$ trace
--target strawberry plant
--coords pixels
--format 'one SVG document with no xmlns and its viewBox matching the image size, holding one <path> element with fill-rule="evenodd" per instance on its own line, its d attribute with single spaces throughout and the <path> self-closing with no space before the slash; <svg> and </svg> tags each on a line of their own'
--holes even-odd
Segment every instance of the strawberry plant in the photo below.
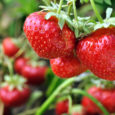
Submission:
<svg viewBox="0 0 115 115">
<path fill-rule="evenodd" d="M 114 0 L 38 0 L 19 0 L 15 1 L 11 0 L 0 0 L 0 16 L 2 17 L 0 20 L 0 90 L 0 115 L 114 115 L 115 113 L 115 96 L 114 92 L 115 86 L 115 16 L 115 4 Z"/>
</svg>

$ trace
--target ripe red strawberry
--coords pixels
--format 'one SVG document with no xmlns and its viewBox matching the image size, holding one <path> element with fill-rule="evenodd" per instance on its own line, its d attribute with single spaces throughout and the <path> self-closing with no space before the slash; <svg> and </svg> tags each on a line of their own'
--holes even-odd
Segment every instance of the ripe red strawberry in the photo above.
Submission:
<svg viewBox="0 0 115 115">
<path fill-rule="evenodd" d="M 3 45 L 4 54 L 10 57 L 14 56 L 18 51 L 19 49 L 13 42 L 11 38 L 5 38 L 3 41 L 2 45 Z"/>
<path fill-rule="evenodd" d="M 102 103 L 104 107 L 109 111 L 107 112 L 114 113 L 115 111 L 115 89 L 104 89 L 100 88 L 93 86 L 95 87 L 90 88 L 88 91 L 89 94 L 93 96 Z M 85 97 L 82 99 L 82 105 L 83 105 L 85 110 L 87 111 L 85 112 L 92 114 L 97 113 L 101 113 L 101 111 L 89 98 Z"/>
<path fill-rule="evenodd" d="M 63 100 L 65 101 L 61 101 L 56 104 L 56 115 L 60 115 L 67 114 L 69 111 L 69 104 L 68 100 Z"/>
<path fill-rule="evenodd" d="M 66 56 L 70 56 L 73 52 L 73 50 L 75 46 L 75 37 L 74 32 L 71 31 L 66 24 L 64 26 L 62 30 L 60 28 L 58 24 L 58 21 L 56 17 L 51 17 L 50 19 L 46 20 L 45 17 L 47 13 L 45 12 L 37 12 L 30 14 L 27 18 L 24 24 L 24 31 L 29 41 L 33 48 L 40 57 L 51 59 L 52 58 L 62 57 Z"/>
<path fill-rule="evenodd" d="M 22 70 L 23 67 L 27 64 L 28 60 L 27 58 L 17 58 L 14 63 L 14 67 L 15 71 L 19 74 L 21 74 Z"/>
<path fill-rule="evenodd" d="M 72 77 L 76 75 L 78 75 L 86 70 L 86 67 L 81 64 L 79 60 L 75 57 L 65 57 L 61 58 L 51 59 L 50 62 L 53 72 L 58 76 L 63 78 L 67 78 Z"/>
<path fill-rule="evenodd" d="M 5 75 L 5 82 L 1 88 L 0 89 L 0 100 L 3 102 L 6 107 L 17 107 L 22 105 L 26 103 L 29 98 L 30 94 L 30 90 L 28 86 L 24 84 L 26 81 L 26 80 L 18 75 L 15 75 L 11 77 L 7 75 L 6 77 Z"/>
<path fill-rule="evenodd" d="M 27 80 L 29 84 L 35 85 L 39 85 L 43 83 L 44 83 L 45 79 L 45 75 L 48 68 L 47 67 L 43 67 L 37 66 L 38 67 L 33 67 L 30 65 L 25 65 L 22 69 L 22 74 Z"/>
<path fill-rule="evenodd" d="M 86 37 L 78 43 L 76 52 L 81 62 L 85 65 L 96 75 L 101 78 L 108 80 L 115 80 L 115 27 L 111 27 L 107 28 L 102 28 L 97 30 L 90 35 Z"/>
<path fill-rule="evenodd" d="M 9 107 L 15 107 L 23 105 L 28 99 L 30 94 L 30 89 L 27 87 L 23 88 L 23 90 L 21 91 L 17 89 L 16 88 L 11 91 L 10 90 L 8 86 L 1 88 L 0 91 L 0 98 L 5 105 Z"/>
</svg>

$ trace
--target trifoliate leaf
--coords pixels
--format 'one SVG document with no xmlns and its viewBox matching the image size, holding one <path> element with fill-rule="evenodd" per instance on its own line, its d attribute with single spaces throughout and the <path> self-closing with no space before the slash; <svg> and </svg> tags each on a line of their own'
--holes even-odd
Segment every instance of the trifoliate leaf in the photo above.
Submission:
<svg viewBox="0 0 115 115">
<path fill-rule="evenodd" d="M 107 8 L 106 13 L 106 19 L 109 19 L 111 16 L 113 9 L 111 8 Z"/>
<path fill-rule="evenodd" d="M 61 17 L 60 16 L 58 23 L 61 29 L 62 30 L 65 23 L 65 19 L 64 19 Z"/>
</svg>

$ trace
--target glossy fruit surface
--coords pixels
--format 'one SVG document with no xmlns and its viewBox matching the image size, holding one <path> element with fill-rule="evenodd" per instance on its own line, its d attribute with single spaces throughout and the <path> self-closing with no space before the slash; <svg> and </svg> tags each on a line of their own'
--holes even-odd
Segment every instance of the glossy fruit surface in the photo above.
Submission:
<svg viewBox="0 0 115 115">
<path fill-rule="evenodd" d="M 109 111 L 107 112 L 114 113 L 115 111 L 115 89 L 110 89 L 112 90 L 108 89 L 103 89 L 93 86 L 95 87 L 90 88 L 88 91 L 89 94 L 93 96 L 98 100 L 101 102 L 99 103 L 102 103 L 104 107 Z M 84 97 L 82 101 L 82 106 L 83 104 L 84 108 L 87 112 L 88 113 L 93 113 L 91 114 L 97 113 L 101 113 L 101 111 L 89 98 L 85 97 Z"/>
<path fill-rule="evenodd" d="M 68 78 L 78 75 L 86 70 L 86 67 L 82 65 L 78 59 L 79 58 L 73 57 L 65 57 L 61 58 L 51 59 L 50 62 L 53 72 L 58 76 L 64 78 Z"/>
<path fill-rule="evenodd" d="M 15 71 L 19 74 L 21 74 L 22 70 L 23 67 L 27 64 L 28 60 L 27 58 L 17 58 L 14 63 L 14 67 Z"/>
<path fill-rule="evenodd" d="M 66 56 L 70 56 L 73 52 L 73 50 L 75 46 L 75 39 L 74 32 L 71 31 L 66 24 L 65 24 L 63 29 L 61 30 L 58 24 L 58 21 L 56 17 L 51 17 L 50 19 L 46 20 L 45 17 L 47 13 L 45 12 L 37 12 L 30 14 L 26 19 L 26 20 L 24 24 L 24 31 L 29 41 L 33 48 L 40 57 L 47 58 L 49 59 L 54 58 Z"/>
<path fill-rule="evenodd" d="M 88 67 L 94 74 L 101 78 L 108 80 L 115 80 L 115 27 L 112 27 L 108 28 L 102 28 L 97 30 L 90 35 L 86 37 L 78 43 L 76 51 L 77 53 L 77 55 L 82 63 Z"/>
<path fill-rule="evenodd" d="M 45 75 L 48 68 L 47 67 L 43 67 L 37 66 L 38 67 L 33 67 L 30 65 L 25 65 L 22 69 L 22 74 L 27 80 L 29 84 L 35 85 L 39 85 L 43 83 L 44 83 L 45 79 Z"/>
<path fill-rule="evenodd" d="M 5 106 L 10 107 L 17 107 L 22 105 L 26 103 L 30 95 L 30 89 L 27 87 L 23 88 L 22 91 L 20 91 L 17 89 L 16 88 L 11 91 L 10 91 L 8 86 L 4 86 L 6 87 L 2 87 L 0 90 L 0 98 L 5 105 Z"/>
<path fill-rule="evenodd" d="M 69 106 L 68 108 L 69 105 L 68 100 L 63 100 L 65 101 L 61 101 L 56 104 L 56 115 L 63 115 L 64 113 L 67 114 L 69 110 Z"/>
<path fill-rule="evenodd" d="M 3 45 L 4 54 L 10 57 L 14 56 L 18 51 L 19 49 L 13 42 L 11 38 L 6 38 L 3 40 L 2 47 Z"/>
</svg>

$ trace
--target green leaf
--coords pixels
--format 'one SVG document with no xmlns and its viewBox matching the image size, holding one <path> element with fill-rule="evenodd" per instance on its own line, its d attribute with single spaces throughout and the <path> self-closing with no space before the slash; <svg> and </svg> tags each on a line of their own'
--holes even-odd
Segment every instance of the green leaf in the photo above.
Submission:
<svg viewBox="0 0 115 115">
<path fill-rule="evenodd" d="M 61 29 L 62 30 L 65 23 L 65 19 L 64 19 L 61 17 L 60 16 L 58 23 Z"/>
<path fill-rule="evenodd" d="M 36 91 L 32 93 L 28 102 L 27 101 L 27 106 L 28 108 L 32 106 L 33 103 L 43 95 L 41 91 Z"/>
<path fill-rule="evenodd" d="M 104 0 L 95 0 L 96 4 L 97 3 L 103 4 Z"/>
<path fill-rule="evenodd" d="M 107 8 L 106 13 L 106 19 L 109 19 L 111 16 L 113 9 L 111 8 Z"/>
<path fill-rule="evenodd" d="M 112 5 L 112 4 L 111 0 L 104 0 L 106 4 L 111 5 Z"/>
</svg>

